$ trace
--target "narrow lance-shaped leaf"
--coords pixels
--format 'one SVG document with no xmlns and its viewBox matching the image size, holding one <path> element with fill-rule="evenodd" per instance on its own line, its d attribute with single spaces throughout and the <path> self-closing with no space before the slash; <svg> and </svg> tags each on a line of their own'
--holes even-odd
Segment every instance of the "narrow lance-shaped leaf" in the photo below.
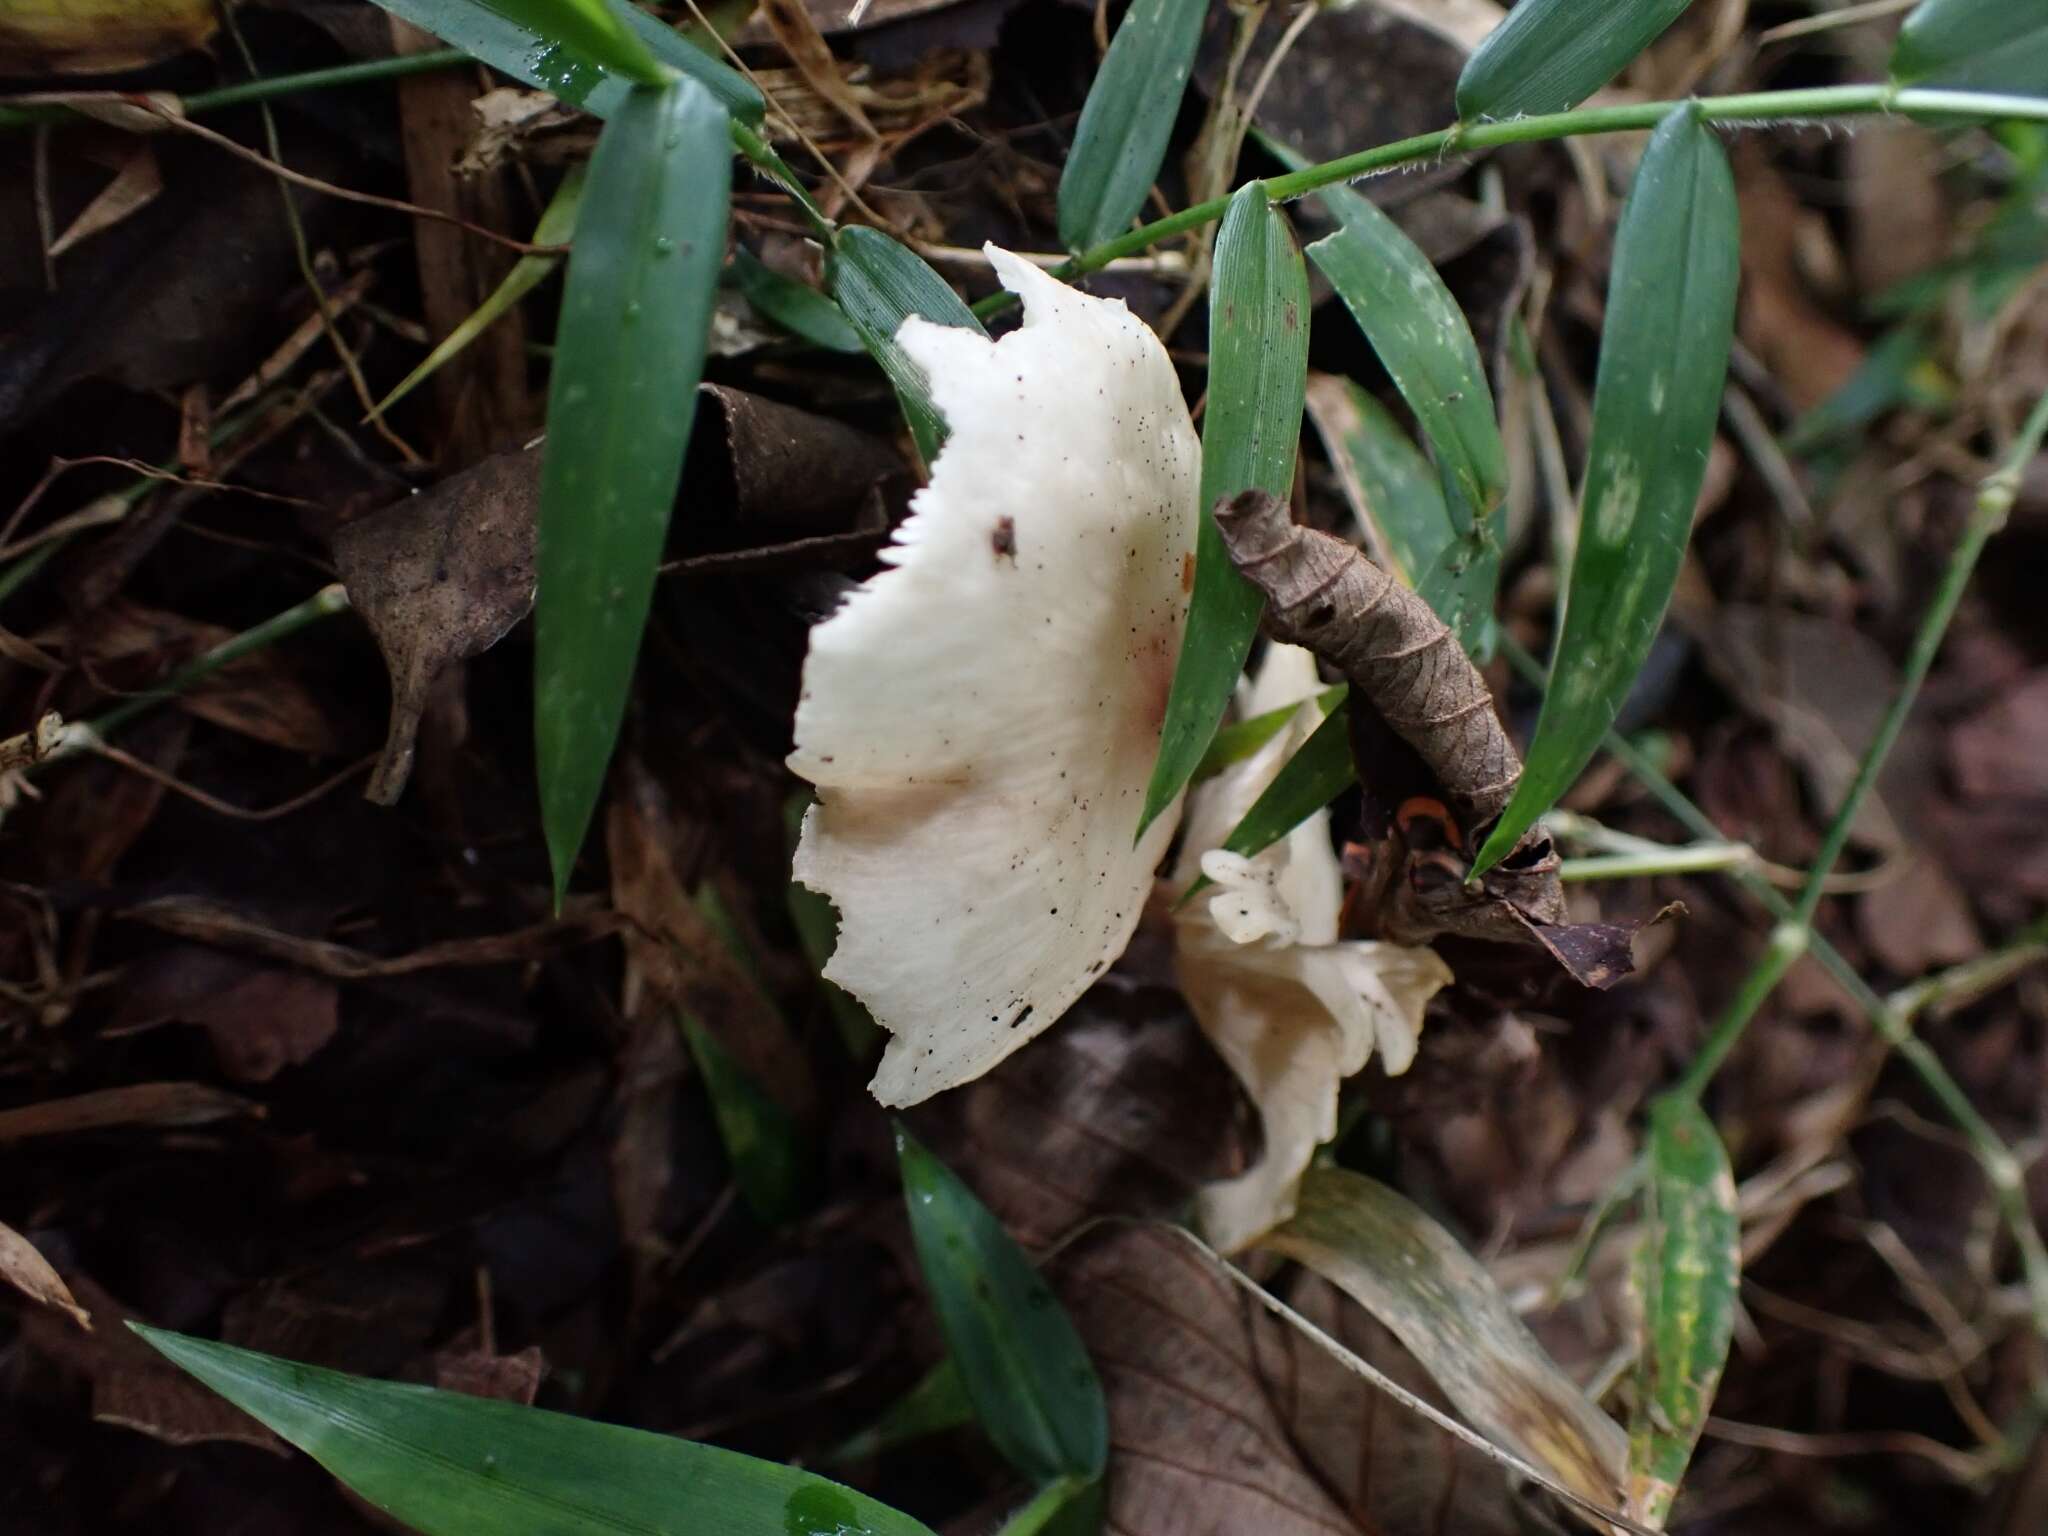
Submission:
<svg viewBox="0 0 2048 1536">
<path fill-rule="evenodd" d="M 1994 92 L 2048 94 L 2048 7 L 2035 0 L 1923 0 L 1906 18 L 1890 60 L 1890 73 L 1898 82 Z"/>
<path fill-rule="evenodd" d="M 560 318 L 550 392 L 538 544 L 535 727 L 542 815 L 559 900 L 586 832 L 620 726 L 694 412 L 725 239 L 730 173 L 726 112 L 702 87 L 687 79 L 634 92 L 606 127 L 591 165 Z"/>
<path fill-rule="evenodd" d="M 1233 195 L 1217 236 L 1210 304 L 1209 393 L 1202 426 L 1203 460 L 1195 581 L 1185 634 L 1167 702 L 1160 747 L 1138 833 L 1177 798 L 1199 765 L 1222 718 L 1256 631 L 1263 603 L 1260 594 L 1233 566 L 1213 525 L 1216 500 L 1255 487 L 1285 500 L 1292 488 L 1306 381 L 1309 301 L 1305 265 L 1283 215 L 1269 205 L 1260 182 L 1249 183 Z"/>
<path fill-rule="evenodd" d="M 522 255 L 493 292 L 418 365 L 374 407 L 371 418 L 383 414 L 464 349 L 552 273 L 562 261 L 560 256 L 531 253 Z M 572 166 L 557 188 L 534 231 L 533 243 L 540 245 L 566 245 L 574 236 L 588 164 Z"/>
<path fill-rule="evenodd" d="M 633 84 L 632 72 L 620 73 L 556 29 L 536 26 L 514 14 L 515 6 L 486 4 L 483 0 L 376 0 L 382 8 L 464 50 L 490 66 L 600 117 L 609 117 L 624 102 Z M 735 117 L 747 123 L 760 123 L 766 109 L 761 95 L 744 77 L 706 54 L 656 19 L 629 5 L 617 14 L 628 32 L 649 50 L 656 60 L 700 82 Z M 527 0 L 527 10 L 539 9 Z"/>
<path fill-rule="evenodd" d="M 1630 1512 L 1654 1526 L 1662 1527 L 1707 1417 L 1730 1346 L 1740 1274 L 1740 1227 L 1734 1182 L 1726 1153 L 1708 1116 L 1690 1099 L 1666 1097 L 1653 1104 L 1649 1119 L 1649 1230 L 1636 1257 L 1636 1279 L 1641 1295 L 1645 1336 L 1638 1358 L 1636 1406 L 1629 1429 Z"/>
<path fill-rule="evenodd" d="M 923 375 L 897 343 L 896 334 L 905 319 L 915 315 L 941 325 L 965 327 L 986 335 L 980 322 L 949 284 L 915 253 L 883 233 L 865 226 L 853 226 L 840 231 L 827 273 L 833 295 L 856 333 L 894 386 L 919 453 L 928 466 L 946 437 L 943 420 L 932 404 Z"/>
<path fill-rule="evenodd" d="M 1617 1501 L 1627 1449 L 1621 1430 L 1559 1367 L 1522 1323 L 1486 1269 L 1432 1218 L 1390 1187 L 1347 1170 L 1317 1167 L 1303 1178 L 1295 1214 L 1259 1244 L 1308 1267 L 1348 1294 L 1400 1339 L 1468 1420 L 1494 1441 L 1546 1469 L 1566 1485 L 1596 1503 L 1611 1508 Z"/>
<path fill-rule="evenodd" d="M 426 1536 L 634 1536 L 682 1530 L 753 1536 L 931 1536 L 922 1524 L 853 1490 L 800 1470 L 667 1436 L 453 1392 L 365 1379 L 139 1325 L 135 1330 L 168 1358 L 303 1451 L 374 1506 Z"/>
<path fill-rule="evenodd" d="M 644 39 L 629 27 L 612 0 L 489 0 L 488 8 L 636 84 L 662 84 L 666 76 Z"/>
<path fill-rule="evenodd" d="M 735 1181 L 753 1214 L 762 1222 L 774 1226 L 799 1214 L 807 1202 L 812 1182 L 809 1149 L 801 1128 L 743 1067 L 721 1041 L 692 1014 L 681 1013 L 677 1020 L 703 1083 Z"/>
<path fill-rule="evenodd" d="M 1683 13 L 1690 0 L 1521 0 L 1467 61 L 1455 89 L 1460 120 L 1500 119 L 1570 110 L 1616 76 Z"/>
<path fill-rule="evenodd" d="M 974 1408 L 954 1359 L 948 1354 L 864 1428 L 822 1458 L 824 1465 L 841 1466 L 867 1460 L 894 1448 L 974 1422 Z"/>
<path fill-rule="evenodd" d="M 1288 704 L 1223 727 L 1216 734 L 1195 775 L 1197 782 L 1255 755 L 1261 747 L 1282 731 L 1298 710 L 1298 704 Z M 1336 684 L 1317 695 L 1318 709 L 1326 716 L 1344 701 L 1348 693 L 1348 684 Z"/>
<path fill-rule="evenodd" d="M 1006 1460 L 1034 1485 L 1065 1478 L 1092 1479 L 1101 1475 L 1108 1455 L 1107 1411 L 1100 1383 L 1084 1346 L 1064 1310 L 1000 1223 L 957 1177 L 898 1125 L 896 1138 L 909 1215 L 919 1261 L 945 1336 L 985 1431 Z"/>
<path fill-rule="evenodd" d="M 1225 851 L 1249 858 L 1291 833 L 1295 827 L 1343 793 L 1357 779 L 1349 741 L 1348 699 L 1334 708 L 1280 769 L 1277 775 L 1220 845 Z M 1180 899 L 1181 906 L 1212 883 L 1207 875 L 1200 876 Z"/>
<path fill-rule="evenodd" d="M 1193 63 L 1207 9 L 1206 0 L 1134 0 L 1122 21 L 1086 98 L 1058 189 L 1059 238 L 1068 249 L 1080 251 L 1128 230 L 1159 172 Z"/>
<path fill-rule="evenodd" d="M 1469 652 L 1479 651 L 1490 627 L 1500 562 L 1506 458 L 1484 365 L 1466 319 L 1433 266 L 1408 237 L 1369 200 L 1341 186 L 1320 194 L 1341 227 L 1307 249 L 1374 347 L 1430 443 L 1442 484 L 1452 538 L 1438 547 L 1417 574 L 1418 587 L 1426 577 L 1447 603 L 1439 612 Z"/>
<path fill-rule="evenodd" d="M 1440 479 L 1431 465 L 1387 408 L 1353 380 L 1329 374 L 1310 374 L 1306 401 L 1308 414 L 1324 444 L 1347 502 L 1361 523 L 1369 550 L 1378 562 L 1413 589 L 1454 538 Z"/>
<path fill-rule="evenodd" d="M 1475 860 L 1475 875 L 1503 857 L 1526 829 L 1555 804 L 1597 749 L 1655 638 L 1682 560 L 1719 408 L 1731 345 L 1738 270 L 1738 213 L 1730 166 L 1717 140 L 1689 105 L 1674 109 L 1653 135 L 1624 208 L 1615 244 L 1576 550 L 1546 696 L 1519 787 Z"/>
<path fill-rule="evenodd" d="M 808 285 L 785 276 L 763 263 L 743 246 L 734 245 L 732 269 L 737 285 L 753 309 L 801 339 L 836 353 L 859 354 L 867 348 L 834 300 Z"/>
</svg>

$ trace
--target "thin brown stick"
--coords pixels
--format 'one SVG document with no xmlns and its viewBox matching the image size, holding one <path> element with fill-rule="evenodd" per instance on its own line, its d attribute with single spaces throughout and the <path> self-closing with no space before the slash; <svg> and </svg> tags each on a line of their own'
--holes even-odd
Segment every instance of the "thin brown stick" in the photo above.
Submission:
<svg viewBox="0 0 2048 1536">
<path fill-rule="evenodd" d="M 246 809 L 222 800 L 103 740 L 93 740 L 89 746 L 93 752 L 218 814 L 240 821 L 263 822 L 283 818 L 316 802 L 375 762 L 376 754 L 368 755 L 321 781 L 305 792 L 277 805 L 257 810 Z"/>
<path fill-rule="evenodd" d="M 156 115 L 173 128 L 200 138 L 295 185 L 339 199 L 382 208 L 411 216 L 450 223 L 473 235 L 527 255 L 564 255 L 567 246 L 536 244 L 507 236 L 446 212 L 391 198 L 346 188 L 297 171 L 214 130 L 193 121 L 137 92 L 122 98 Z"/>
</svg>

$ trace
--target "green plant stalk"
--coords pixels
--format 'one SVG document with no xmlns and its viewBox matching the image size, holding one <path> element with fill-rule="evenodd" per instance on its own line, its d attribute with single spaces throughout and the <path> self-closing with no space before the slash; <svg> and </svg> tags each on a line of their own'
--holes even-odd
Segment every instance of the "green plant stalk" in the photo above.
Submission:
<svg viewBox="0 0 2048 1536">
<path fill-rule="evenodd" d="M 1500 122 L 1463 123 L 1316 164 L 1262 182 L 1273 202 L 1290 201 L 1324 187 L 1455 153 L 1592 134 L 1652 130 L 1679 102 L 1662 101 L 1582 108 Z M 1845 116 L 1898 113 L 1918 117 L 2048 121 L 2048 98 L 1906 87 L 1886 82 L 1698 98 L 1697 109 L 1703 122 L 1732 125 L 1807 121 Z M 1230 202 L 1227 195 L 1203 201 L 1086 250 L 1050 270 L 1063 279 L 1088 272 L 1219 219 Z M 999 291 L 973 306 L 983 319 L 1006 308 L 1015 296 Z"/>
<path fill-rule="evenodd" d="M 2017 1174 L 2020 1165 L 1994 1129 L 1985 1122 L 1938 1057 L 1913 1031 L 1913 1019 L 1928 998 L 1905 996 L 1889 1001 L 1881 997 L 1820 931 L 1807 930 L 1807 951 L 1835 980 L 1881 1036 L 1919 1078 L 1962 1133 L 1994 1193 L 1999 1212 L 2022 1259 L 2035 1331 L 2048 1340 L 2048 1245 L 2044 1245 Z M 1669 814 L 1700 838 L 1719 839 L 1722 830 L 1638 748 L 1619 732 L 1610 731 L 1602 744 Z M 1781 924 L 1794 918 L 1795 907 L 1754 868 L 1738 866 L 1727 872 Z M 1545 681 L 1542 666 L 1509 637 L 1502 636 L 1502 649 L 1523 679 L 1539 686 Z"/>
<path fill-rule="evenodd" d="M 86 731 L 103 738 L 143 712 L 182 693 L 196 683 L 238 659 L 265 648 L 321 620 L 346 611 L 351 605 L 343 585 L 334 582 L 292 607 L 224 641 L 174 671 L 160 683 L 85 723 Z"/>
<path fill-rule="evenodd" d="M 448 48 L 278 76 L 254 79 L 181 98 L 182 111 L 191 116 L 251 103 L 271 100 L 310 90 L 335 88 L 428 73 L 476 62 L 462 49 Z M 0 130 L 81 119 L 80 115 L 60 103 L 8 107 L 0 105 Z"/>
<path fill-rule="evenodd" d="M 1811 864 L 1799 900 L 1764 956 L 1673 1092 L 1696 1100 L 1741 1037 L 1756 1010 L 1795 957 L 1805 950 L 1826 881 L 1844 848 L 1858 812 L 1903 727 L 1985 546 L 2004 525 L 2017 493 L 2019 477 L 2048 432 L 2048 394 L 2037 403 L 2000 467 L 1980 488 L 1963 535 L 1952 552 L 1934 598 L 1922 618 L 1907 657 L 1901 681 Z"/>
<path fill-rule="evenodd" d="M 1731 871 L 1749 867 L 1756 862 L 1756 854 L 1747 845 L 1723 842 L 1634 852 L 1601 854 L 1561 860 L 1559 876 L 1566 883 L 1677 874 Z"/>
</svg>

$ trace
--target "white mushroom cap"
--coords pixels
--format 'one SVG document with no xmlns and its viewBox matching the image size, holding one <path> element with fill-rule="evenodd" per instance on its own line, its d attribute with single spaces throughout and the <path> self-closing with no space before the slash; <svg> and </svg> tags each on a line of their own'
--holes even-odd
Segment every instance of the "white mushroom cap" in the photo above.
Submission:
<svg viewBox="0 0 2048 1536">
<path fill-rule="evenodd" d="M 897 339 L 926 376 L 950 435 L 876 575 L 812 631 L 789 766 L 819 789 L 795 857 L 795 877 L 831 898 L 840 913 L 839 944 L 824 974 L 860 999 L 893 1035 L 871 1089 L 884 1104 L 908 1105 L 979 1076 L 1051 1023 L 1124 951 L 1177 820 L 1177 805 L 1134 842 L 1191 591 L 1200 448 L 1176 375 L 1159 340 L 1121 304 L 1072 290 L 993 245 L 986 251 L 1003 284 L 1024 299 L 1024 324 L 1000 341 L 912 318 Z"/>
<path fill-rule="evenodd" d="M 1212 1044 L 1244 1085 L 1261 1112 L 1266 1143 L 1260 1160 L 1239 1177 L 1210 1185 L 1197 1196 L 1197 1218 L 1208 1239 L 1223 1252 L 1242 1248 L 1292 1214 L 1299 1181 L 1319 1145 L 1336 1133 L 1339 1084 L 1363 1068 L 1376 1048 L 1388 1073 L 1400 1074 L 1413 1063 L 1427 1000 L 1453 977 L 1441 959 L 1427 948 L 1338 939 L 1342 884 L 1325 811 L 1319 811 L 1279 842 L 1249 859 L 1216 848 L 1322 719 L 1311 698 L 1318 685 L 1313 657 L 1293 646 L 1271 646 L 1244 707 L 1255 714 L 1297 699 L 1304 701 L 1287 727 L 1249 759 L 1224 770 L 1195 790 L 1176 885 L 1185 890 L 1197 868 L 1217 885 L 1182 909 L 1176 928 L 1178 974 L 1186 999 Z"/>
</svg>

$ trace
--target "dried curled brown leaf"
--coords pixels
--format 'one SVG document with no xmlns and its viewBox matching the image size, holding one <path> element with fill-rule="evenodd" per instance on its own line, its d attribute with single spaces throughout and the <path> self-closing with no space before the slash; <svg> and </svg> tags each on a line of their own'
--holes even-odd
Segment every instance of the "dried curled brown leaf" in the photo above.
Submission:
<svg viewBox="0 0 2048 1536">
<path fill-rule="evenodd" d="M 1285 503 L 1260 490 L 1248 490 L 1216 505 L 1216 524 L 1234 564 L 1270 600 L 1264 628 L 1270 636 L 1306 647 L 1342 671 L 1400 737 L 1417 751 L 1472 831 L 1489 823 L 1505 808 L 1521 775 L 1520 759 L 1496 716 L 1490 691 L 1452 633 L 1423 600 L 1342 538 L 1293 525 Z"/>
</svg>

